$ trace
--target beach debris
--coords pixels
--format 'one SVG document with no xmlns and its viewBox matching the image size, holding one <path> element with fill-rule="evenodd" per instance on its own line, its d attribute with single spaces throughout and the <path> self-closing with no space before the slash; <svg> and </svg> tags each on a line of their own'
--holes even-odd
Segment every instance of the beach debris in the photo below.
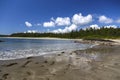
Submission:
<svg viewBox="0 0 120 80">
<path fill-rule="evenodd" d="M 35 64 L 39 64 L 39 62 L 35 62 Z"/>
<path fill-rule="evenodd" d="M 73 53 L 70 53 L 71 56 Z"/>
<path fill-rule="evenodd" d="M 107 42 L 114 42 L 114 41 L 103 39 L 91 38 L 90 40 L 89 38 L 87 39 L 88 38 L 82 40 L 84 40 L 95 41 Z"/>
<path fill-rule="evenodd" d="M 116 42 L 108 39 L 104 39 L 94 38 L 85 38 L 81 40 L 77 40 L 73 42 L 77 43 L 81 43 L 85 44 L 83 43 L 88 44 L 94 44 L 103 45 L 107 45 L 112 46 L 113 42 L 114 43 Z"/>
<path fill-rule="evenodd" d="M 1 40 L 0 40 L 0 42 L 5 42 Z"/>
<path fill-rule="evenodd" d="M 66 53 L 64 51 L 60 53 Z"/>
<path fill-rule="evenodd" d="M 55 61 L 51 61 L 53 62 L 49 65 L 54 65 L 55 63 Z"/>
<path fill-rule="evenodd" d="M 32 73 L 28 71 L 27 72 L 26 71 L 27 75 L 32 75 Z"/>
<path fill-rule="evenodd" d="M 46 61 L 45 59 L 44 63 L 48 63 L 47 59 Z"/>
<path fill-rule="evenodd" d="M 26 65 L 27 65 L 31 62 L 33 61 L 29 61 L 25 62 L 22 66 L 22 67 L 26 67 Z"/>
<path fill-rule="evenodd" d="M 11 63 L 7 65 L 1 65 L 7 67 L 9 67 L 17 64 L 19 63 Z"/>
<path fill-rule="evenodd" d="M 23 78 L 23 80 L 29 80 L 27 78 Z"/>
<path fill-rule="evenodd" d="M 25 59 L 32 59 L 34 57 L 28 57 Z"/>
<path fill-rule="evenodd" d="M 41 65 L 41 67 L 44 67 L 46 65 Z"/>
<path fill-rule="evenodd" d="M 7 78 L 9 74 L 7 73 L 2 76 L 3 79 L 7 79 Z"/>
<path fill-rule="evenodd" d="M 58 56 L 61 56 L 61 54 L 58 54 Z"/>
<path fill-rule="evenodd" d="M 114 63 L 114 65 L 119 65 L 119 63 Z"/>
<path fill-rule="evenodd" d="M 48 77 L 46 80 L 50 80 Z"/>
</svg>

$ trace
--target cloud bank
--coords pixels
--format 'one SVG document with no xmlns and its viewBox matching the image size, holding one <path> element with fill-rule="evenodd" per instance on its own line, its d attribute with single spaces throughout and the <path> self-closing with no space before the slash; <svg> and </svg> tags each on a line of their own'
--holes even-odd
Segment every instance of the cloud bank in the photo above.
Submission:
<svg viewBox="0 0 120 80">
<path fill-rule="evenodd" d="M 57 17 L 56 19 L 52 17 L 50 21 L 51 22 L 45 22 L 43 23 L 43 27 L 54 27 L 65 26 L 64 29 L 59 28 L 55 30 L 54 30 L 51 32 L 58 33 L 64 33 L 69 32 L 73 30 L 75 30 L 80 26 L 88 24 L 92 22 L 93 20 L 92 16 L 93 15 L 89 14 L 85 16 L 82 15 L 82 13 L 78 13 L 80 14 L 75 14 L 71 17 L 73 18 L 67 17 Z"/>
<path fill-rule="evenodd" d="M 104 15 L 98 16 L 97 17 L 92 15 L 93 14 L 82 15 L 82 13 L 78 13 L 76 14 L 75 14 L 71 17 L 55 17 L 57 18 L 52 17 L 50 20 L 50 21 L 45 22 L 36 24 L 36 26 L 38 26 L 42 27 L 47 28 L 47 32 L 60 33 L 65 33 L 70 32 L 74 30 L 76 30 L 81 27 L 81 28 L 86 29 L 91 29 L 89 28 L 96 29 L 100 29 L 101 27 L 97 25 L 100 25 L 102 22 L 102 26 L 104 24 L 106 24 L 104 25 L 109 24 L 109 25 L 103 27 L 106 28 L 117 28 L 117 26 L 115 25 L 110 25 L 110 24 L 114 23 L 118 23 L 118 24 L 120 23 L 120 19 L 114 20 L 113 19 L 108 17 Z M 27 27 L 31 27 L 33 26 L 30 22 L 26 21 L 25 24 Z M 30 32 L 35 32 L 33 31 L 27 31 Z M 85 27 L 85 26 L 89 26 L 90 27 Z M 93 23 L 95 24 L 90 24 Z"/>
</svg>

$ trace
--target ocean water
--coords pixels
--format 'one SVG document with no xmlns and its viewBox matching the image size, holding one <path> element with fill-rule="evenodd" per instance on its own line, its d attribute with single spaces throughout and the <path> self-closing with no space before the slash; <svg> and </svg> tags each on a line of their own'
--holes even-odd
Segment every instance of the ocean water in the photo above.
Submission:
<svg viewBox="0 0 120 80">
<path fill-rule="evenodd" d="M 89 47 L 94 46 L 89 44 L 74 43 L 74 41 L 72 40 L 64 40 L 58 39 L 60 40 L 44 39 L 23 39 L 7 38 L 0 38 L 0 40 L 6 41 L 4 42 L 0 42 L 0 60 L 5 60 L 14 59 L 23 58 L 31 56 L 38 56 L 48 54 L 56 54 L 64 51 L 65 52 L 77 50 L 83 50 L 81 49 L 91 48 Z"/>
</svg>

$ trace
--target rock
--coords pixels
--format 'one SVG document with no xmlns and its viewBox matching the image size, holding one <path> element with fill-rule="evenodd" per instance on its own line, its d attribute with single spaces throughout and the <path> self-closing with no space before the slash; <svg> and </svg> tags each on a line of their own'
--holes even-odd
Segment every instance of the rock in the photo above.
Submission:
<svg viewBox="0 0 120 80">
<path fill-rule="evenodd" d="M 3 66 L 8 67 L 19 64 L 17 63 L 11 63 L 7 65 L 1 65 Z"/>
<path fill-rule="evenodd" d="M 58 56 L 61 56 L 61 54 L 58 54 Z"/>
<path fill-rule="evenodd" d="M 34 57 L 28 57 L 25 59 L 32 59 Z"/>
<path fill-rule="evenodd" d="M 45 59 L 44 63 L 48 63 L 47 59 L 46 61 Z"/>
<path fill-rule="evenodd" d="M 62 52 L 60 53 L 64 53 L 66 52 Z"/>
<path fill-rule="evenodd" d="M 5 42 L 1 40 L 0 40 L 0 42 Z"/>
<path fill-rule="evenodd" d="M 31 60 L 26 62 L 22 65 L 22 67 L 26 67 L 26 65 L 27 65 L 31 62 L 33 62 Z"/>
<path fill-rule="evenodd" d="M 5 80 L 6 80 L 9 74 L 7 73 L 5 74 L 1 77 Z"/>
<path fill-rule="evenodd" d="M 55 61 L 54 61 L 49 65 L 54 65 L 55 63 Z"/>
</svg>

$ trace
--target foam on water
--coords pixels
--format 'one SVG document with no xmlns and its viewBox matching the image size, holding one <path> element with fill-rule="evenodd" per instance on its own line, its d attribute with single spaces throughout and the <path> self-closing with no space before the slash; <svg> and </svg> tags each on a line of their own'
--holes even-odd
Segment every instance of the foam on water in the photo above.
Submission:
<svg viewBox="0 0 120 80">
<path fill-rule="evenodd" d="M 71 51 L 84 49 L 92 47 L 94 45 L 86 44 L 74 43 L 74 41 L 70 40 L 50 40 L 46 39 L 42 40 L 44 39 L 40 40 L 42 39 L 37 40 L 29 39 L 8 39 L 4 38 L 3 40 L 6 42 L 0 43 L 0 60 L 4 60 L 15 59 L 23 58 L 31 56 L 38 56 L 48 54 L 61 53 L 59 52 L 65 51 L 63 52 Z"/>
</svg>

